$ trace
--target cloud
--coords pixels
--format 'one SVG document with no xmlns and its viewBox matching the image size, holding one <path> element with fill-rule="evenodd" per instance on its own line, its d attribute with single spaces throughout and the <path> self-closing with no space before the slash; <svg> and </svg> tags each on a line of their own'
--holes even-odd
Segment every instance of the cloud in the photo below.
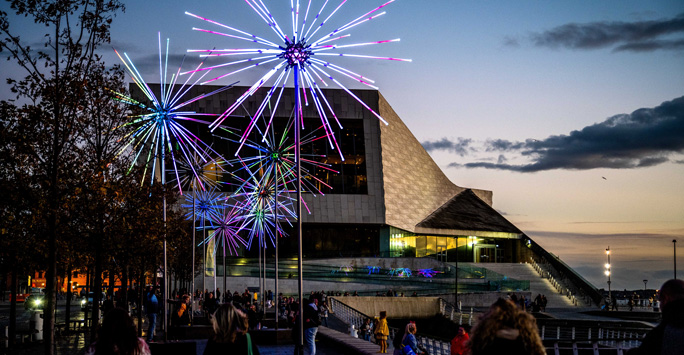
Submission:
<svg viewBox="0 0 684 355">
<path fill-rule="evenodd" d="M 642 52 L 646 52 L 653 51 L 658 49 L 671 50 L 679 50 L 684 49 L 684 40 L 660 40 L 662 41 L 657 41 L 637 42 L 629 43 L 616 47 L 613 51 L 625 51 Z"/>
<path fill-rule="evenodd" d="M 519 149 L 523 146 L 523 142 L 513 142 L 501 139 L 497 139 L 493 140 L 487 140 L 485 144 L 486 144 L 486 151 L 490 152 L 493 151 L 506 151 L 514 149 Z"/>
<path fill-rule="evenodd" d="M 669 156 L 684 152 L 684 96 L 671 101 L 665 102 L 654 108 L 641 108 L 629 114 L 622 114 L 611 117 L 602 122 L 574 131 L 567 135 L 551 136 L 543 140 L 528 140 L 524 142 L 512 142 L 504 140 L 487 140 L 485 151 L 509 152 L 521 154 L 519 155 L 532 161 L 522 164 L 511 164 L 501 158 L 496 164 L 485 160 L 466 163 L 452 163 L 448 167 L 480 168 L 526 172 L 534 172 L 559 169 L 576 170 L 585 170 L 601 168 L 616 169 L 626 169 L 650 167 L 662 164 L 670 161 Z"/>
<path fill-rule="evenodd" d="M 503 44 L 506 46 L 513 47 L 520 47 L 520 41 L 518 38 L 510 36 L 506 36 L 503 40 Z"/>
<path fill-rule="evenodd" d="M 684 40 L 680 39 L 673 40 L 669 39 L 663 39 L 663 37 L 684 33 L 684 12 L 672 18 L 647 21 L 625 22 L 597 22 L 581 24 L 573 23 L 562 25 L 546 31 L 530 35 L 530 39 L 535 45 L 540 47 L 588 50 L 612 47 L 614 51 L 626 51 L 639 52 L 661 50 L 684 50 Z"/>
<path fill-rule="evenodd" d="M 429 152 L 439 150 L 444 150 L 452 152 L 457 154 L 462 157 L 468 154 L 471 149 L 469 147 L 473 140 L 459 137 L 456 141 L 450 140 L 446 138 L 436 141 L 427 141 L 421 143 L 425 150 Z"/>
</svg>

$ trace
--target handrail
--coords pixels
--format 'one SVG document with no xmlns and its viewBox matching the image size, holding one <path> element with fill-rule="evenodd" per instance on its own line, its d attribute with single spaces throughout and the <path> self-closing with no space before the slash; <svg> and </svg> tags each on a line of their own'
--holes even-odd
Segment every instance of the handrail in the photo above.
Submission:
<svg viewBox="0 0 684 355">
<path fill-rule="evenodd" d="M 457 307 L 442 298 L 439 298 L 440 304 L 440 313 L 447 318 L 449 318 L 451 321 L 461 325 L 467 324 L 472 327 L 477 319 L 473 314 L 473 307 L 470 307 L 470 313 L 463 313 L 461 307 Z"/>
<path fill-rule="evenodd" d="M 557 281 L 552 274 L 546 271 L 532 259 L 531 262 L 532 267 L 539 273 L 540 277 L 547 279 L 554 287 L 558 293 L 562 295 L 566 295 L 571 302 L 576 306 L 580 306 L 580 301 L 572 291 L 569 288 L 561 286 L 563 285 Z"/>
<path fill-rule="evenodd" d="M 547 251 L 531 239 L 527 239 L 528 245 L 533 252 L 546 263 L 551 265 L 554 270 L 559 273 L 576 287 L 579 289 L 579 293 L 583 293 L 589 297 L 597 306 L 601 304 L 603 298 L 600 292 L 595 287 L 556 256 Z"/>
<path fill-rule="evenodd" d="M 349 325 L 354 325 L 359 330 L 366 318 L 373 318 L 365 314 L 336 299 L 335 297 L 328 297 L 330 309 L 335 315 L 337 317 Z M 440 340 L 424 336 L 416 336 L 417 342 L 425 347 L 429 354 L 440 355 L 450 355 L 450 343 Z M 393 339 L 397 334 L 404 330 L 393 327 L 389 327 L 389 331 L 390 333 L 388 339 Z"/>
<path fill-rule="evenodd" d="M 594 355 L 602 353 L 619 354 L 624 350 L 639 346 L 642 339 L 650 329 L 631 326 L 626 327 L 614 326 L 590 327 L 566 325 L 549 326 L 545 325 L 539 325 L 540 338 L 547 344 L 553 342 L 552 347 L 546 346 L 548 354 L 559 354 L 561 350 L 573 349 L 574 354 L 576 349 L 594 349 Z M 328 297 L 331 311 L 344 322 L 359 329 L 365 320 L 371 317 L 332 297 Z M 450 355 L 450 343 L 421 335 L 416 338 L 427 350 L 429 354 Z M 468 324 L 473 326 L 474 319 L 472 307 L 469 315 L 458 312 L 455 306 L 440 298 L 440 310 L 443 315 L 447 315 L 453 321 L 458 318 L 461 325 L 467 320 Z M 390 326 L 390 340 L 401 330 Z M 459 316 L 452 318 L 452 314 Z M 563 345 L 569 343 L 570 347 Z"/>
</svg>

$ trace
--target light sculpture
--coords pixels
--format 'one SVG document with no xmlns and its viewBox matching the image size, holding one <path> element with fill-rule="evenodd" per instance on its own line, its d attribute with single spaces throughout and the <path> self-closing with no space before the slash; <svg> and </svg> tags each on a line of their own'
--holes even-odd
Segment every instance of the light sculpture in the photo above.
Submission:
<svg viewBox="0 0 684 355">
<path fill-rule="evenodd" d="M 165 161 L 167 154 L 170 156 L 177 187 L 182 195 L 181 181 L 177 161 L 184 161 L 192 167 L 192 154 L 196 155 L 205 163 L 209 162 L 220 165 L 223 160 L 222 156 L 183 125 L 183 123 L 192 122 L 211 124 L 201 118 L 216 115 L 181 110 L 185 107 L 194 102 L 230 88 L 233 84 L 187 99 L 186 95 L 208 72 L 191 82 L 194 75 L 188 75 L 181 85 L 180 72 L 181 68 L 168 79 L 168 52 L 169 40 L 166 41 L 166 51 L 162 57 L 162 41 L 159 33 L 160 92 L 157 96 L 146 82 L 127 54 L 115 51 L 126 67 L 133 81 L 148 100 L 146 104 L 122 93 L 114 92 L 116 100 L 140 108 L 142 112 L 131 116 L 131 120 L 120 127 L 134 127 L 126 137 L 128 141 L 117 154 L 121 154 L 128 151 L 135 155 L 131 168 L 143 157 L 145 164 L 145 175 L 149 166 L 153 167 L 150 176 L 151 185 L 157 179 L 156 174 L 158 165 L 162 184 L 166 184 L 165 169 Z M 198 69 L 204 64 L 200 63 Z M 145 158 L 143 152 L 147 152 Z"/>
<path fill-rule="evenodd" d="M 274 97 L 276 108 L 291 75 L 296 93 L 295 104 L 295 111 L 303 126 L 301 114 L 301 100 L 308 106 L 310 97 L 316 109 L 331 146 L 344 159 L 334 135 L 330 120 L 334 120 L 338 127 L 342 127 L 323 92 L 322 87 L 328 87 L 328 82 L 333 83 L 346 92 L 385 124 L 388 124 L 383 118 L 338 80 L 345 78 L 377 90 L 372 79 L 330 62 L 329 57 L 342 57 L 404 61 L 412 61 L 407 59 L 346 53 L 339 50 L 400 41 L 395 39 L 358 43 L 339 43 L 350 37 L 349 31 L 355 27 L 384 15 L 380 10 L 396 0 L 391 0 L 341 26 L 329 31 L 319 32 L 335 13 L 345 4 L 346 0 L 341 1 L 328 15 L 323 15 L 329 2 L 325 1 L 315 15 L 311 5 L 313 1 L 309 0 L 301 18 L 300 0 L 291 1 L 292 34 L 288 35 L 284 32 L 266 5 L 263 0 L 246 0 L 247 3 L 275 34 L 276 39 L 272 41 L 224 24 L 214 20 L 188 12 L 186 14 L 218 27 L 224 32 L 199 28 L 193 30 L 214 34 L 255 44 L 255 48 L 211 49 L 189 49 L 188 52 L 197 53 L 204 57 L 232 58 L 241 57 L 241 59 L 228 60 L 223 63 L 196 69 L 186 73 L 193 73 L 220 68 L 237 68 L 227 73 L 208 79 L 202 83 L 212 82 L 253 68 L 270 67 L 270 69 L 213 122 L 210 128 L 214 130 L 260 88 L 267 84 L 271 86 L 258 108 L 240 141 L 245 141 L 256 124 L 256 118 L 260 117 Z M 275 109 L 268 119 L 269 124 L 273 121 Z M 313 19 L 308 23 L 310 13 Z"/>
<path fill-rule="evenodd" d="M 379 11 L 396 0 L 391 0 L 335 29 L 318 33 L 328 21 L 348 0 L 343 0 L 325 16 L 326 7 L 330 1 L 326 0 L 315 15 L 312 9 L 312 0 L 308 0 L 305 11 L 300 19 L 300 0 L 290 0 L 292 32 L 287 36 L 262 0 L 246 0 L 246 2 L 274 33 L 276 38 L 272 41 L 204 17 L 187 12 L 191 16 L 221 28 L 223 32 L 197 28 L 193 29 L 255 44 L 255 48 L 240 48 L 213 50 L 205 49 L 191 49 L 187 51 L 206 57 L 236 58 L 217 65 L 194 69 L 192 73 L 219 68 L 237 68 L 227 73 L 203 82 L 212 82 L 252 68 L 271 67 L 268 71 L 250 87 L 210 125 L 212 132 L 261 87 L 267 84 L 271 85 L 240 140 L 243 145 L 256 124 L 255 120 L 260 117 L 273 98 L 277 108 L 291 75 L 294 88 L 295 140 L 295 153 L 297 185 L 296 209 L 298 244 L 298 271 L 299 299 L 303 297 L 301 222 L 301 190 L 300 127 L 304 126 L 302 102 L 308 106 L 310 97 L 323 126 L 330 145 L 345 160 L 332 130 L 331 119 L 341 128 L 341 124 L 322 90 L 321 85 L 327 87 L 329 81 L 345 91 L 386 125 L 385 120 L 350 90 L 339 81 L 342 77 L 378 90 L 372 79 L 323 59 L 331 56 L 399 61 L 411 61 L 407 59 L 373 56 L 340 52 L 344 49 L 400 41 L 396 39 L 345 44 L 343 40 L 350 37 L 349 31 L 355 27 L 385 14 Z M 300 308 L 299 346 L 303 345 L 303 312 Z M 268 125 L 272 123 L 276 110 L 272 110 Z M 310 12 L 313 19 L 308 22 Z"/>
<path fill-rule="evenodd" d="M 215 256 L 220 247 L 223 253 L 223 285 L 224 293 L 227 289 L 226 278 L 227 275 L 226 260 L 227 251 L 232 255 L 237 256 L 240 245 L 247 246 L 246 242 L 239 234 L 243 228 L 242 209 L 244 204 L 234 201 L 234 203 L 220 205 L 214 210 L 212 219 L 215 229 L 212 231 L 207 239 L 214 239 L 214 248 L 213 252 Z M 216 281 L 217 272 L 214 279 Z"/>
<path fill-rule="evenodd" d="M 168 79 L 168 65 L 169 39 L 166 40 L 166 49 L 162 57 L 162 34 L 158 33 L 160 89 L 158 95 L 151 89 L 126 53 L 122 55 L 115 51 L 127 69 L 133 81 L 149 101 L 147 104 L 139 101 L 123 93 L 113 91 L 116 100 L 141 109 L 142 113 L 132 115 L 130 121 L 117 128 L 131 128 L 131 132 L 124 137 L 128 142 L 117 152 L 117 156 L 127 152 L 135 155 L 129 171 L 138 163 L 142 153 L 146 151 L 145 166 L 141 183 L 145 180 L 148 168 L 151 164 L 150 185 L 157 179 L 157 166 L 162 186 L 166 187 L 166 160 L 168 152 L 179 191 L 183 193 L 180 182 L 177 166 L 177 159 L 189 161 L 191 153 L 199 154 L 202 160 L 207 161 L 215 160 L 206 152 L 212 152 L 217 156 L 221 156 L 183 125 L 182 122 L 196 122 L 210 124 L 200 118 L 213 115 L 180 110 L 188 105 L 201 99 L 230 88 L 232 84 L 210 92 L 186 100 L 186 95 L 203 76 L 192 82 L 193 75 L 189 75 L 181 85 L 179 79 L 181 67 Z M 164 297 L 168 297 L 167 246 L 166 235 L 164 235 L 163 247 L 164 261 L 163 271 L 164 285 Z M 167 308 L 164 302 L 163 329 L 166 337 L 168 325 Z M 166 196 L 163 200 L 163 221 L 166 226 Z M 201 68 L 202 62 L 197 68 Z"/>
</svg>

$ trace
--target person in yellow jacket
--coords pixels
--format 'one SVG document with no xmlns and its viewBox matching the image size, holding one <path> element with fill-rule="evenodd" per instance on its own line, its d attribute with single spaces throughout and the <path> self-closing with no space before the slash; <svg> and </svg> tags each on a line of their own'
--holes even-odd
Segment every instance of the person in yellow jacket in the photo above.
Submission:
<svg viewBox="0 0 684 355">
<path fill-rule="evenodd" d="M 387 317 L 386 311 L 380 311 L 380 318 L 376 326 L 375 331 L 375 337 L 381 348 L 379 353 L 387 353 L 387 341 L 389 334 L 389 330 L 387 321 L 386 317 Z"/>
</svg>

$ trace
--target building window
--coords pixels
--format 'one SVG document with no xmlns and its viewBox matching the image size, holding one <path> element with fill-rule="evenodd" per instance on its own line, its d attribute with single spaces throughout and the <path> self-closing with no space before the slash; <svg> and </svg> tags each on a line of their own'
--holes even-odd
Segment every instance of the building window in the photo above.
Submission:
<svg viewBox="0 0 684 355">
<path fill-rule="evenodd" d="M 416 257 L 418 249 L 417 248 L 417 239 L 419 239 L 415 234 L 399 229 L 390 226 L 390 257 Z M 424 251 L 423 254 L 424 257 Z"/>
</svg>

